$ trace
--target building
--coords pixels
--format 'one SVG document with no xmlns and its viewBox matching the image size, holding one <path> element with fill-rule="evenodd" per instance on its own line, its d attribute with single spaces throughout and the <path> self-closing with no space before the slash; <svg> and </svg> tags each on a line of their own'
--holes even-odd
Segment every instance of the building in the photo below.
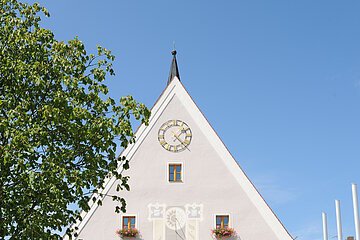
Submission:
<svg viewBox="0 0 360 240">
<path fill-rule="evenodd" d="M 83 220 L 77 225 L 80 239 L 87 240 L 120 239 L 115 233 L 116 229 L 138 228 L 141 234 L 134 239 L 157 240 L 203 240 L 216 239 L 210 230 L 218 228 L 232 228 L 236 231 L 236 235 L 228 239 L 255 240 L 288 240 L 292 238 L 280 221 L 269 207 L 222 142 L 219 137 L 191 98 L 181 82 L 176 59 L 176 51 L 173 51 L 173 58 L 167 86 L 153 107 L 150 122 L 148 126 L 141 125 L 136 134 L 137 142 L 123 151 L 122 156 L 126 156 L 130 161 L 130 168 L 126 173 L 130 178 L 129 183 L 132 191 L 122 191 L 120 196 L 125 198 L 127 202 L 127 212 L 123 214 L 118 214 L 114 212 L 116 204 L 111 198 L 104 198 L 102 206 L 93 205 L 88 213 L 83 213 Z M 119 194 L 115 189 L 116 185 L 115 179 L 108 179 L 104 192 L 110 195 Z"/>
</svg>

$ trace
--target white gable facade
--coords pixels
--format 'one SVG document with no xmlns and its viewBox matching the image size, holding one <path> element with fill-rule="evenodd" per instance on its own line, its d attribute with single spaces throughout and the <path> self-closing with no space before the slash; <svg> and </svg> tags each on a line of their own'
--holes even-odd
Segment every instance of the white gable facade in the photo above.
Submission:
<svg viewBox="0 0 360 240">
<path fill-rule="evenodd" d="M 126 213 L 115 213 L 116 203 L 109 197 L 104 197 L 102 206 L 93 205 L 88 213 L 83 213 L 83 220 L 77 224 L 79 235 L 78 239 L 89 240 L 121 239 L 114 231 L 122 228 L 126 217 L 135 217 L 134 225 L 140 232 L 139 236 L 129 239 L 162 240 L 203 240 L 216 239 L 211 232 L 219 223 L 220 216 L 225 216 L 226 220 L 222 223 L 236 231 L 236 236 L 229 239 L 254 240 L 288 240 L 292 238 L 239 166 L 191 98 L 177 76 L 174 76 L 152 109 L 152 115 L 148 126 L 141 126 L 136 134 L 137 138 L 136 143 L 128 147 L 122 154 L 130 160 L 130 169 L 122 173 L 129 176 L 130 191 L 116 192 L 116 180 L 109 178 L 103 191 L 109 195 L 119 195 L 125 198 L 127 203 Z M 175 172 L 178 178 L 174 182 L 174 169 L 169 166 L 181 166 L 181 172 Z"/>
</svg>

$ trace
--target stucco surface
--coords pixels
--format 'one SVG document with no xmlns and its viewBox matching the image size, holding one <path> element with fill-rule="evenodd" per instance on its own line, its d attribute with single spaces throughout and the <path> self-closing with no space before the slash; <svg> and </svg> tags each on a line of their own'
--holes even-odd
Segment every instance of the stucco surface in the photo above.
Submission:
<svg viewBox="0 0 360 240">
<path fill-rule="evenodd" d="M 203 205 L 202 219 L 199 223 L 199 239 L 203 240 L 212 239 L 210 232 L 215 223 L 214 218 L 215 214 L 230 214 L 230 224 L 237 232 L 239 239 L 246 240 L 276 240 L 277 238 L 272 229 L 263 218 L 259 211 L 247 195 L 243 187 L 235 178 L 233 173 L 228 169 L 223 160 L 217 153 L 186 108 L 175 94 L 168 104 L 146 137 L 130 160 L 130 169 L 123 174 L 130 176 L 129 184 L 131 188 L 130 192 L 123 191 L 119 193 L 115 189 L 117 182 L 112 186 L 108 195 L 118 194 L 127 200 L 127 214 L 133 214 L 137 216 L 137 227 L 141 233 L 141 239 L 153 240 L 153 222 L 148 219 L 149 215 L 148 205 L 157 203 L 164 204 L 169 207 L 181 207 L 194 203 Z M 85 240 L 120 239 L 114 232 L 121 227 L 121 214 L 115 214 L 115 204 L 109 196 L 103 200 L 103 205 L 96 210 L 81 232 L 79 237 Z M 178 119 L 186 122 L 191 129 L 193 137 L 188 150 L 177 153 L 168 152 L 158 142 L 158 130 L 162 124 L 171 119 Z M 176 162 L 183 163 L 184 183 L 169 183 L 167 173 L 168 162 Z M 182 239 L 167 228 L 166 232 L 167 239 Z"/>
</svg>

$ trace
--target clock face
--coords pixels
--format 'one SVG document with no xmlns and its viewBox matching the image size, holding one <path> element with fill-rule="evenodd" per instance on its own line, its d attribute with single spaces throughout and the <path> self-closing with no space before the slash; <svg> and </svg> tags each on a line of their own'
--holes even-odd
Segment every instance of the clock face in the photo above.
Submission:
<svg viewBox="0 0 360 240">
<path fill-rule="evenodd" d="M 182 151 L 186 149 L 189 150 L 188 146 L 190 145 L 192 137 L 192 133 L 191 130 L 188 125 L 184 122 L 180 120 L 170 120 L 166 122 L 160 127 L 160 128 L 158 132 L 158 138 L 159 142 L 162 146 L 165 149 L 172 152 L 178 152 Z"/>
<path fill-rule="evenodd" d="M 183 209 L 176 207 L 172 207 L 167 210 L 165 214 L 166 218 L 166 224 L 169 229 L 174 230 L 178 230 L 184 227 L 186 223 L 186 215 Z"/>
</svg>

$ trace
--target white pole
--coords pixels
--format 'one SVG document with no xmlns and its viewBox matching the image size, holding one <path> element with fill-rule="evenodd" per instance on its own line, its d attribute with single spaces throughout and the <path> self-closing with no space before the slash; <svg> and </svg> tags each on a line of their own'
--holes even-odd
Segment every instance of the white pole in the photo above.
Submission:
<svg viewBox="0 0 360 240">
<path fill-rule="evenodd" d="M 322 212 L 322 216 L 323 228 L 323 240 L 328 240 L 328 236 L 327 221 L 327 217 L 325 212 Z"/>
<path fill-rule="evenodd" d="M 356 234 L 356 240 L 360 240 L 360 233 L 359 216 L 358 198 L 357 193 L 357 186 L 354 182 L 352 185 L 352 192 L 353 202 L 354 214 L 354 218 Z"/>
<path fill-rule="evenodd" d="M 336 214 L 337 230 L 337 236 L 338 240 L 342 240 L 342 230 L 341 215 L 340 206 L 340 202 L 339 200 L 335 200 L 336 210 Z"/>
</svg>

